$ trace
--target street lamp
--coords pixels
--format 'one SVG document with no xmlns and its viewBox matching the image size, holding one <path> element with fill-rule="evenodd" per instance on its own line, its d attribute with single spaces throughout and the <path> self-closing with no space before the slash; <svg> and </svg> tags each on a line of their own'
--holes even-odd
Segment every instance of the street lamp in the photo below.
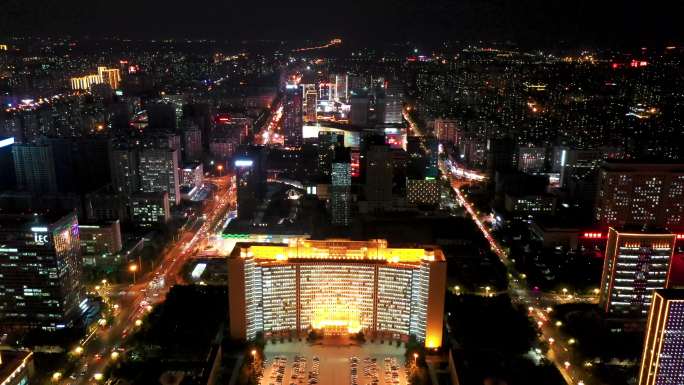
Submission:
<svg viewBox="0 0 684 385">
<path fill-rule="evenodd" d="M 74 354 L 79 355 L 81 355 L 82 354 L 84 350 L 82 346 L 79 346 L 74 349 Z"/>
<path fill-rule="evenodd" d="M 222 176 L 223 165 L 219 165 L 218 164 L 217 169 L 219 172 L 219 176 Z"/>
<path fill-rule="evenodd" d="M 129 271 L 133 273 L 133 282 L 135 285 L 136 281 L 136 273 L 138 269 L 138 267 L 136 264 L 132 264 L 130 265 L 129 266 Z"/>
<path fill-rule="evenodd" d="M 414 366 L 417 366 L 417 359 L 419 355 L 417 354 L 419 353 L 414 352 L 413 354 L 414 362 Z"/>
<path fill-rule="evenodd" d="M 137 319 L 134 324 L 135 324 L 136 327 L 140 327 L 142 324 L 142 320 L 138 319 Z"/>
<path fill-rule="evenodd" d="M 119 353 L 117 351 L 113 351 L 111 354 L 111 359 L 113 360 L 117 360 L 119 356 Z"/>
<path fill-rule="evenodd" d="M 53 382 L 58 382 L 62 377 L 62 373 L 60 372 L 54 372 L 51 377 Z"/>
</svg>

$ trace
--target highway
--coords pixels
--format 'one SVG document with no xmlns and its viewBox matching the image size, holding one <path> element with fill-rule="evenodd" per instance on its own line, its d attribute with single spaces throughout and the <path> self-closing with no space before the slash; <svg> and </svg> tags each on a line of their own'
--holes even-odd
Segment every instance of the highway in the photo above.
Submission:
<svg viewBox="0 0 684 385">
<path fill-rule="evenodd" d="M 94 325 L 88 335 L 69 352 L 77 361 L 74 370 L 69 373 L 58 372 L 53 375 L 53 382 L 63 385 L 99 384 L 108 381 L 102 375 L 108 364 L 122 357 L 125 351 L 125 339 L 140 327 L 146 313 L 152 310 L 154 305 L 163 301 L 167 293 L 173 285 L 182 281 L 181 272 L 184 265 L 211 236 L 222 229 L 226 219 L 235 208 L 235 188 L 232 175 L 219 178 L 205 178 L 219 187 L 211 201 L 206 203 L 201 216 L 182 228 L 179 239 L 170 245 L 155 268 L 138 277 L 135 283 L 128 285 L 123 284 L 111 285 L 105 281 L 94 288 L 102 297 L 107 310 L 113 315 L 113 321 L 111 325 L 104 324 L 104 319 L 99 322 L 103 324 Z M 137 264 L 133 264 L 128 268 L 134 273 L 132 266 L 138 269 Z"/>
</svg>

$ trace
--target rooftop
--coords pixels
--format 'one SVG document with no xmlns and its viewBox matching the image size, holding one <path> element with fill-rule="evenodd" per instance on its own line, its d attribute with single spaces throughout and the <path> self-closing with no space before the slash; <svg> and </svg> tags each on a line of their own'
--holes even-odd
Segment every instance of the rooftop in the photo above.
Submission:
<svg viewBox="0 0 684 385">
<path fill-rule="evenodd" d="M 310 240 L 300 239 L 287 244 L 254 244 L 237 247 L 242 258 L 252 257 L 258 260 L 270 261 L 309 260 L 341 260 L 367 262 L 412 263 L 419 263 L 423 261 L 445 261 L 444 253 L 437 247 L 409 247 L 389 248 L 386 240 L 380 239 L 364 241 L 355 241 L 344 239 Z"/>
</svg>

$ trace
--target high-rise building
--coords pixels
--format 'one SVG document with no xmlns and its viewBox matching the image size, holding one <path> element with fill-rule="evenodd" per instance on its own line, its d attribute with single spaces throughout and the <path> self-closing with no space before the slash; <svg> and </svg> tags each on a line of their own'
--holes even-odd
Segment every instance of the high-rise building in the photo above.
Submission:
<svg viewBox="0 0 684 385">
<path fill-rule="evenodd" d="M 318 93 L 314 86 L 313 88 L 305 88 L 305 116 L 304 120 L 308 123 L 315 123 L 317 120 L 317 113 Z"/>
<path fill-rule="evenodd" d="M 380 119 L 379 119 L 381 123 L 390 124 L 401 124 L 403 121 L 403 115 L 402 111 L 403 105 L 403 101 L 401 97 L 397 95 L 387 95 L 380 100 L 381 106 L 381 110 L 383 114 Z"/>
<path fill-rule="evenodd" d="M 201 187 L 203 183 L 203 179 L 204 175 L 202 163 L 187 163 L 180 171 L 180 185 L 192 188 L 197 187 Z"/>
<path fill-rule="evenodd" d="M 651 304 L 653 291 L 658 289 L 669 288 L 670 270 L 675 243 L 676 235 L 665 233 L 625 232 L 609 228 L 600 292 L 600 304 L 603 310 L 610 316 L 640 318 L 646 315 Z"/>
<path fill-rule="evenodd" d="M 350 117 L 350 121 L 352 125 L 364 127 L 368 125 L 368 116 L 369 104 L 370 102 L 368 96 L 356 96 L 351 98 Z"/>
<path fill-rule="evenodd" d="M 349 93 L 348 90 L 348 74 L 336 74 L 335 77 L 335 99 L 343 103 L 347 103 Z"/>
<path fill-rule="evenodd" d="M 407 192 L 407 202 L 412 205 L 416 205 L 435 206 L 439 204 L 440 196 L 440 185 L 439 180 L 432 178 L 428 178 L 424 179 L 407 179 L 407 184 L 406 188 Z"/>
<path fill-rule="evenodd" d="M 130 147 L 126 145 L 120 146 L 112 143 L 109 153 L 110 161 L 111 182 L 113 187 L 116 192 L 128 195 L 138 191 L 140 184 L 138 172 L 138 166 L 139 156 L 138 149 Z"/>
<path fill-rule="evenodd" d="M 684 289 L 670 289 L 668 290 L 657 290 L 653 296 L 653 301 L 646 326 L 646 330 L 638 385 L 676 385 L 684 383 Z"/>
<path fill-rule="evenodd" d="M 286 87 L 283 105 L 283 130 L 285 145 L 292 147 L 298 147 L 302 144 L 303 132 L 303 111 L 302 90 L 297 84 L 288 84 Z"/>
<path fill-rule="evenodd" d="M 520 146 L 517 151 L 517 167 L 519 171 L 530 173 L 536 173 L 546 171 L 547 155 L 547 149 L 544 147 Z"/>
<path fill-rule="evenodd" d="M 458 143 L 460 135 L 459 134 L 458 122 L 456 120 L 444 119 L 435 119 L 434 124 L 434 131 L 439 141 L 444 142 L 448 142 L 454 144 Z"/>
<path fill-rule="evenodd" d="M 167 192 L 169 195 L 169 202 L 171 206 L 179 205 L 181 196 L 179 191 L 180 185 L 179 180 L 178 149 L 154 148 L 148 148 L 140 151 L 139 169 L 140 183 L 140 191 L 145 192 Z"/>
<path fill-rule="evenodd" d="M 15 215 L 0 215 L 0 317 L 0 325 L 5 327 L 40 328 L 47 330 L 55 330 L 74 326 L 80 319 L 82 312 L 79 306 L 84 299 L 81 281 L 81 260 L 78 223 L 75 212 L 63 216 Z"/>
<path fill-rule="evenodd" d="M 256 211 L 257 207 L 264 195 L 266 182 L 266 176 L 264 170 L 264 152 L 262 147 L 248 147 L 240 150 L 239 154 L 235 157 L 234 164 L 235 173 L 237 188 L 237 210 L 239 219 L 251 219 Z"/>
<path fill-rule="evenodd" d="M 93 265 L 97 264 L 97 259 L 117 254 L 122 248 L 122 241 L 119 219 L 108 223 L 86 224 L 79 224 L 79 234 L 83 263 Z"/>
<path fill-rule="evenodd" d="M 148 227 L 167 223 L 170 219 L 170 204 L 167 191 L 159 192 L 135 193 L 130 198 L 131 221 L 135 224 L 142 227 Z"/>
<path fill-rule="evenodd" d="M 187 162 L 196 162 L 202 160 L 202 136 L 201 131 L 195 124 L 194 126 L 185 128 L 182 134 L 183 145 L 182 143 L 183 155 L 183 159 Z"/>
<path fill-rule="evenodd" d="M 370 210 L 390 207 L 392 203 L 392 192 L 393 172 L 391 152 L 389 150 L 389 146 L 383 145 L 370 145 L 366 155 L 366 171 L 365 194 Z"/>
<path fill-rule="evenodd" d="M 335 146 L 334 155 L 331 165 L 331 222 L 336 225 L 348 226 L 351 220 L 350 216 L 351 196 L 351 154 L 350 149 L 340 146 Z"/>
<path fill-rule="evenodd" d="M 684 164 L 650 164 L 623 162 L 605 162 L 600 170 L 598 192 L 595 210 L 595 219 L 598 224 L 604 226 L 644 225 L 644 224 L 671 229 L 684 226 Z"/>
<path fill-rule="evenodd" d="M 42 144 L 28 144 L 14 145 L 12 148 L 14 165 L 18 188 L 37 193 L 53 193 L 58 191 L 57 178 L 52 147 L 44 143 Z"/>
<path fill-rule="evenodd" d="M 232 338 L 252 340 L 260 331 L 268 335 L 291 331 L 301 333 L 316 330 L 329 335 L 339 335 L 359 332 L 384 338 L 389 338 L 413 335 L 428 348 L 436 348 L 442 345 L 443 312 L 446 283 L 446 261 L 442 251 L 435 247 L 409 248 L 390 248 L 385 240 L 355 241 L 339 239 L 317 241 L 297 240 L 285 245 L 243 244 L 235 247 L 229 259 L 230 326 Z"/>
</svg>

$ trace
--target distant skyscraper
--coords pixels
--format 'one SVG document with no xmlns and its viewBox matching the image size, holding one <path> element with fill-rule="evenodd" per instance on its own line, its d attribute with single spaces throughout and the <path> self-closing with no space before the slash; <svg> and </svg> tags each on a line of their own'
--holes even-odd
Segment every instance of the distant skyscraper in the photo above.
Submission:
<svg viewBox="0 0 684 385">
<path fill-rule="evenodd" d="M 300 147 L 302 143 L 303 133 L 303 112 L 302 89 L 297 85 L 287 84 L 284 98 L 283 119 L 283 132 L 286 146 Z"/>
<path fill-rule="evenodd" d="M 12 149 L 15 170 L 18 188 L 37 193 L 53 193 L 58 191 L 57 177 L 56 173 L 52 148 L 47 144 L 24 144 L 20 145 L 14 145 Z"/>
<path fill-rule="evenodd" d="M 81 260 L 78 225 L 75 212 L 63 216 L 50 218 L 36 215 L 0 215 L 0 288 L 0 324 L 6 327 L 39 328 L 46 330 L 54 330 L 74 326 L 82 315 L 79 306 L 84 298 L 81 283 Z"/>
<path fill-rule="evenodd" d="M 348 99 L 348 74 L 339 74 L 335 76 L 335 96 L 337 100 L 343 103 L 346 103 Z"/>
<path fill-rule="evenodd" d="M 638 385 L 678 385 L 684 383 L 684 290 L 669 289 L 671 290 L 657 290 L 653 296 L 653 301 L 647 323 Z"/>
<path fill-rule="evenodd" d="M 331 215 L 333 224 L 346 226 L 350 224 L 351 188 L 351 162 L 350 149 L 340 146 L 336 146 L 334 156 L 331 167 Z"/>
<path fill-rule="evenodd" d="M 621 162 L 605 162 L 601 168 L 595 214 L 595 219 L 598 224 L 605 226 L 621 226 L 632 224 L 641 225 L 646 224 L 671 229 L 684 226 L 684 164 L 641 164 Z"/>
<path fill-rule="evenodd" d="M 392 185 L 393 173 L 392 158 L 388 145 L 371 145 L 368 150 L 366 156 L 366 178 L 365 189 L 366 199 L 370 209 L 374 209 L 385 208 L 391 206 L 392 200 Z"/>
<path fill-rule="evenodd" d="M 670 270 L 676 236 L 673 234 L 661 233 L 623 232 L 610 228 L 607 242 L 603 272 L 600 291 L 600 305 L 608 315 L 615 316 L 642 317 L 646 315 L 651 304 L 651 298 L 654 290 L 668 288 L 670 276 Z"/>
<path fill-rule="evenodd" d="M 144 192 L 169 192 L 169 201 L 172 206 L 178 205 L 180 202 L 179 166 L 177 162 L 178 149 L 162 149 L 150 148 L 148 149 L 143 149 L 140 153 L 139 169 L 140 181 L 140 190 Z"/>
<path fill-rule="evenodd" d="M 308 123 L 315 123 L 317 120 L 317 113 L 316 111 L 318 99 L 318 94 L 315 88 L 305 88 L 305 118 L 304 120 Z"/>
</svg>

